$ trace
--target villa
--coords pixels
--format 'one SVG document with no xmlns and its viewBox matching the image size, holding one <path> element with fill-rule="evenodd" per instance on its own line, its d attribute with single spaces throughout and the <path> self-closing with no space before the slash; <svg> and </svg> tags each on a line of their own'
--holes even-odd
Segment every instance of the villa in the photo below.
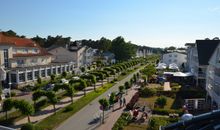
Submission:
<svg viewBox="0 0 220 130">
<path fill-rule="evenodd" d="M 30 39 L 15 37 L 7 36 L 2 33 L 0 33 L 0 63 L 1 67 L 6 71 L 1 71 L 0 72 L 4 73 L 5 72 L 5 74 L 0 74 L 2 75 L 6 75 L 5 79 L 3 82 L 4 86 L 17 85 L 25 85 L 26 83 L 35 81 L 39 77 L 46 78 L 50 76 L 52 74 L 60 74 L 65 71 L 73 71 L 76 65 L 72 62 L 60 63 L 54 63 L 52 62 L 53 58 L 52 54 L 48 53 L 45 49 L 41 47 L 35 42 Z"/>
</svg>

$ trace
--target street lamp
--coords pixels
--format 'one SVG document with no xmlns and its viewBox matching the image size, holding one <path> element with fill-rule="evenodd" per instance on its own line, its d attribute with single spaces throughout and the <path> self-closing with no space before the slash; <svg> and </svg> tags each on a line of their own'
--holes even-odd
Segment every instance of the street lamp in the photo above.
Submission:
<svg viewBox="0 0 220 130">
<path fill-rule="evenodd" d="M 9 96 L 11 99 L 11 87 L 12 83 L 11 82 L 7 83 L 9 84 Z"/>
</svg>

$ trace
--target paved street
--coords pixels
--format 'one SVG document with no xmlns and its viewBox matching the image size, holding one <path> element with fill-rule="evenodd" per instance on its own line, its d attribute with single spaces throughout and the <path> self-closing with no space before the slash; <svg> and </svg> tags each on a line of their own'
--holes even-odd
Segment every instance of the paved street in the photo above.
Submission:
<svg viewBox="0 0 220 130">
<path fill-rule="evenodd" d="M 99 106 L 98 100 L 105 97 L 108 97 L 108 94 L 115 91 L 118 91 L 118 87 L 121 85 L 124 85 L 125 82 L 129 80 L 134 75 L 132 73 L 124 79 L 120 81 L 115 85 L 104 93 L 94 100 L 89 104 L 82 109 L 73 116 L 68 119 L 62 124 L 57 128 L 55 129 L 58 130 L 74 130 L 72 129 L 79 130 L 90 130 L 95 128 L 100 122 L 101 121 L 97 121 L 93 120 L 99 116 L 101 112 L 99 109 L 100 105 Z M 106 112 L 107 116 L 110 111 Z M 139 71 L 138 69 L 137 71 L 135 73 Z"/>
</svg>

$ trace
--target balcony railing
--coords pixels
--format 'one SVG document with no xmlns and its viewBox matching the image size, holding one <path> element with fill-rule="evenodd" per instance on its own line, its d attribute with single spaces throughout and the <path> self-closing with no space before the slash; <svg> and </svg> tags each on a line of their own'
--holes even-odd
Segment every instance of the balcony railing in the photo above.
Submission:
<svg viewBox="0 0 220 130">
<path fill-rule="evenodd" d="M 215 79 L 214 77 L 215 81 L 216 82 L 220 84 L 220 76 L 215 75 Z"/>
<path fill-rule="evenodd" d="M 206 74 L 201 72 L 199 72 L 198 75 L 198 77 L 202 78 L 206 78 Z"/>
</svg>

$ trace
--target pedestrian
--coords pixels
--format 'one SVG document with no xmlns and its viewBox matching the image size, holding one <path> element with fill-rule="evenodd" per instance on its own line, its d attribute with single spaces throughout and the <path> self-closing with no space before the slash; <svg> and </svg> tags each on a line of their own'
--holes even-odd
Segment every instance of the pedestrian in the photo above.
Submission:
<svg viewBox="0 0 220 130">
<path fill-rule="evenodd" d="M 146 112 L 145 111 L 146 106 L 143 106 L 142 111 L 142 112 Z"/>
<path fill-rule="evenodd" d="M 126 100 L 124 96 L 123 101 L 123 106 L 126 106 Z"/>
<path fill-rule="evenodd" d="M 123 100 L 122 102 L 122 98 L 121 97 L 119 101 L 120 105 L 120 109 L 121 108 Z"/>
</svg>

